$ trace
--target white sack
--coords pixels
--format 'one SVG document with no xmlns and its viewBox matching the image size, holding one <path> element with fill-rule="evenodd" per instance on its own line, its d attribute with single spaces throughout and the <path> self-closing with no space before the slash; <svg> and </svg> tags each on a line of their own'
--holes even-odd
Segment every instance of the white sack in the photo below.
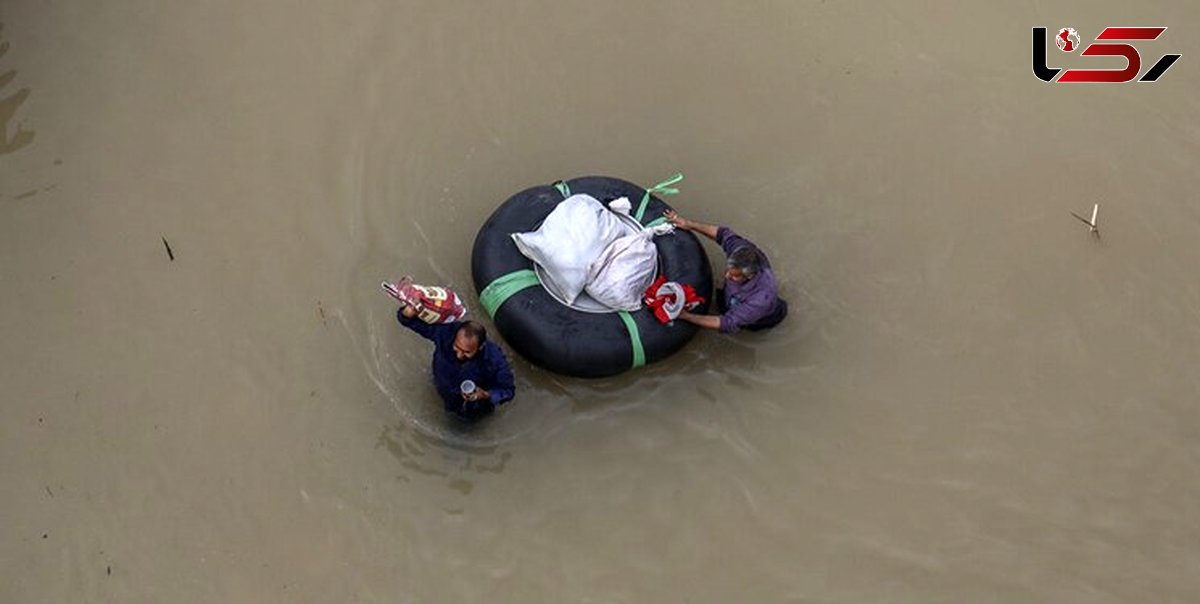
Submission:
<svg viewBox="0 0 1200 604">
<path fill-rule="evenodd" d="M 586 287 L 587 294 L 607 307 L 619 310 L 636 311 L 641 307 L 644 294 L 654 278 L 657 268 L 657 250 L 652 239 L 657 234 L 670 233 L 673 229 L 672 225 L 668 224 L 618 238 L 607 246 L 589 268 Z"/>
<path fill-rule="evenodd" d="M 521 253 L 532 260 L 544 269 L 548 289 L 570 304 L 583 292 L 588 278 L 588 269 L 609 244 L 628 231 L 619 218 L 594 198 L 585 194 L 578 194 L 565 199 L 551 212 L 537 231 L 512 234 L 513 239 Z"/>
</svg>

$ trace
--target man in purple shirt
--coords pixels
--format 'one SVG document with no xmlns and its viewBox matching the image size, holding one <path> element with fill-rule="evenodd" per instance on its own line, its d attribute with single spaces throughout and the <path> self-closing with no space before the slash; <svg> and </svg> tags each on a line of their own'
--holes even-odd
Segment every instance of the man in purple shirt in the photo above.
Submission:
<svg viewBox="0 0 1200 604">
<path fill-rule="evenodd" d="M 685 311 L 680 314 L 679 318 L 702 327 L 718 330 L 722 333 L 733 333 L 741 329 L 756 331 L 771 328 L 778 324 L 787 316 L 788 304 L 778 296 L 778 286 L 766 255 L 753 243 L 737 234 L 729 227 L 712 225 L 686 219 L 671 210 L 665 214 L 669 222 L 679 228 L 699 233 L 718 243 L 727 255 L 727 267 L 725 273 L 725 287 L 718 290 L 717 299 L 718 315 L 699 315 Z"/>
<path fill-rule="evenodd" d="M 397 311 L 397 319 L 402 325 L 435 343 L 432 365 L 432 371 L 436 389 L 443 401 L 445 411 L 466 420 L 476 420 L 490 413 L 494 408 L 512 399 L 515 394 L 514 376 L 507 360 L 498 345 L 487 340 L 486 331 L 482 325 L 473 321 L 438 324 L 428 324 L 416 317 L 416 311 L 406 304 Z M 462 386 L 465 381 L 471 381 L 475 386 L 468 391 Z"/>
</svg>

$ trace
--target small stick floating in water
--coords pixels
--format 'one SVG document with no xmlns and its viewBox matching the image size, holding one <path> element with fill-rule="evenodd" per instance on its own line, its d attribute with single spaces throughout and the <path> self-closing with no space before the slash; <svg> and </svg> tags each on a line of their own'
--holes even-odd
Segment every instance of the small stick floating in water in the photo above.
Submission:
<svg viewBox="0 0 1200 604">
<path fill-rule="evenodd" d="M 161 237 L 162 241 L 164 245 L 170 260 L 173 261 L 174 257 L 173 252 L 170 246 L 165 237 Z"/>
<path fill-rule="evenodd" d="M 1098 235 L 1098 226 L 1096 221 L 1098 213 L 1098 204 L 1094 204 L 1091 220 L 1086 219 L 1079 215 L 1073 212 L 1070 212 L 1074 217 L 1086 224 L 1090 227 L 1090 232 Z"/>
</svg>

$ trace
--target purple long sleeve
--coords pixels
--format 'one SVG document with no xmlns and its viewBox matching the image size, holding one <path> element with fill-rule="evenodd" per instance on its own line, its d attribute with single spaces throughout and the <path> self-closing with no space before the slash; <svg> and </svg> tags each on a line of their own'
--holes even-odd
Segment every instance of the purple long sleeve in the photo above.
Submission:
<svg viewBox="0 0 1200 604">
<path fill-rule="evenodd" d="M 778 303 L 778 286 L 766 255 L 754 243 L 739 235 L 727 226 L 720 226 L 717 232 L 717 241 L 727 256 L 744 247 L 749 247 L 755 250 L 762 264 L 760 272 L 752 278 L 742 283 L 726 281 L 724 290 L 726 311 L 721 315 L 719 331 L 723 333 L 734 333 L 744 326 L 759 321 L 771 313 Z"/>
</svg>

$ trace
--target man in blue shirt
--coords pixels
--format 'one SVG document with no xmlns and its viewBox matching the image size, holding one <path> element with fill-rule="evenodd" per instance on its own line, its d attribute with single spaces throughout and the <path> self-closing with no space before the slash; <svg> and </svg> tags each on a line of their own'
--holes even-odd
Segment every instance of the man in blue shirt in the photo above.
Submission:
<svg viewBox="0 0 1200 604">
<path fill-rule="evenodd" d="M 397 311 L 397 319 L 402 325 L 436 344 L 432 362 L 432 370 L 435 386 L 447 412 L 468 420 L 476 420 L 490 413 L 496 407 L 512 399 L 515 394 L 514 376 L 508 362 L 499 346 L 487 340 L 486 331 L 482 325 L 473 321 L 430 325 L 416 318 L 416 311 L 410 306 L 404 305 Z M 466 393 L 461 385 L 469 380 L 475 384 L 473 391 Z"/>
</svg>

